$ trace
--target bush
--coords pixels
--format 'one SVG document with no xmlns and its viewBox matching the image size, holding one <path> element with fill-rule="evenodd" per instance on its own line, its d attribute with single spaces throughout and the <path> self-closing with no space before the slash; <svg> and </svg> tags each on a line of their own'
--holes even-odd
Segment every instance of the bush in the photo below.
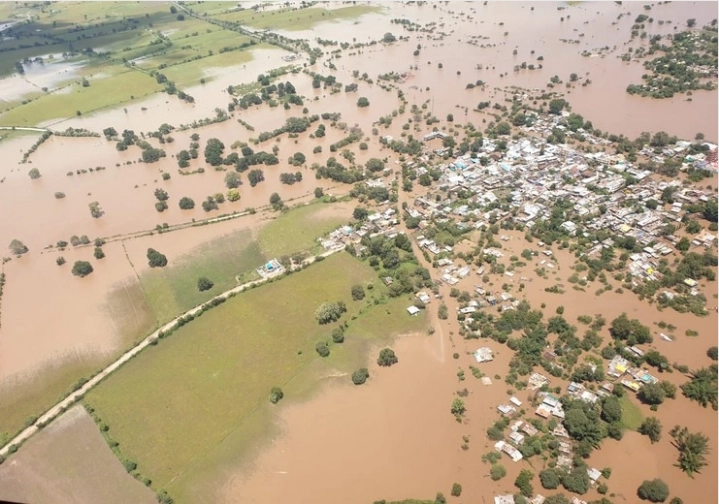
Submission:
<svg viewBox="0 0 719 504">
<path fill-rule="evenodd" d="M 210 289 L 214 286 L 214 284 L 211 280 L 206 277 L 200 277 L 197 283 L 197 287 L 200 292 L 202 292 L 206 291 Z"/>
<path fill-rule="evenodd" d="M 360 368 L 352 374 L 352 381 L 355 385 L 359 385 L 364 384 L 369 377 L 369 373 L 367 368 Z"/>
<path fill-rule="evenodd" d="M 365 296 L 365 292 L 363 286 L 359 284 L 357 284 L 352 286 L 351 291 L 352 299 L 356 301 L 362 300 Z"/>
<path fill-rule="evenodd" d="M 317 344 L 315 348 L 318 354 L 322 357 L 326 357 L 330 355 L 330 350 L 326 342 L 321 342 Z"/>
<path fill-rule="evenodd" d="M 151 268 L 160 267 L 166 266 L 168 262 L 166 256 L 151 248 L 148 248 L 147 253 L 148 263 Z"/>
<path fill-rule="evenodd" d="M 65 257 L 61 256 L 56 259 L 56 264 L 59 266 L 61 266 L 66 263 Z"/>
<path fill-rule="evenodd" d="M 279 402 L 284 396 L 283 391 L 278 387 L 273 387 L 271 390 L 270 397 L 269 399 L 272 404 L 275 404 Z"/>
<path fill-rule="evenodd" d="M 493 481 L 497 481 L 506 476 L 507 472 L 505 467 L 501 464 L 495 464 L 491 466 L 490 472 L 490 476 Z"/>
<path fill-rule="evenodd" d="M 451 494 L 451 495 L 455 497 L 459 497 L 461 495 L 462 491 L 462 486 L 458 483 L 454 483 L 452 487 Z"/>
<path fill-rule="evenodd" d="M 638 489 L 637 494 L 641 499 L 656 503 L 665 501 L 669 495 L 669 489 L 665 482 L 660 479 L 654 479 L 650 481 L 646 479 Z"/>
<path fill-rule="evenodd" d="M 89 262 L 85 261 L 76 261 L 73 266 L 72 270 L 72 274 L 76 276 L 83 277 L 87 276 L 93 272 L 93 267 Z"/>
<path fill-rule="evenodd" d="M 383 348 L 380 352 L 377 362 L 379 366 L 385 367 L 389 367 L 397 363 L 398 363 L 398 359 L 395 353 L 392 349 L 388 348 Z"/>
<path fill-rule="evenodd" d="M 36 168 L 32 168 L 29 172 L 28 174 L 30 178 L 34 180 L 40 178 L 41 176 L 40 170 Z"/>
</svg>

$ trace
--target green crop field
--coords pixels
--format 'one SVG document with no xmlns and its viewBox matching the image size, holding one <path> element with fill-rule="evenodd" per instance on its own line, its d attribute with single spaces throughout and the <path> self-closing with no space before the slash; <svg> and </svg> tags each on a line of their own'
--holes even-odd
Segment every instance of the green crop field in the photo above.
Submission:
<svg viewBox="0 0 719 504">
<path fill-rule="evenodd" d="M 227 21 L 237 22 L 255 28 L 266 29 L 274 29 L 292 31 L 306 30 L 311 29 L 316 23 L 355 18 L 365 14 L 382 11 L 380 6 L 350 6 L 333 9 L 327 9 L 319 7 L 315 7 L 300 9 L 282 9 L 257 12 L 249 9 L 227 13 L 216 14 L 212 18 Z"/>
<path fill-rule="evenodd" d="M 350 328 L 363 323 L 366 329 L 377 327 L 385 337 L 390 336 L 387 322 L 386 305 L 374 305 L 356 320 L 349 320 L 363 306 L 371 305 L 371 300 L 353 301 L 350 295 L 351 284 L 376 282 L 376 273 L 366 265 L 345 253 L 340 253 L 297 273 L 239 295 L 180 329 L 154 347 L 142 353 L 88 394 L 86 400 L 110 427 L 110 435 L 119 442 L 124 456 L 137 462 L 139 471 L 153 479 L 157 488 L 172 488 L 191 476 L 190 468 L 236 431 L 265 404 L 272 386 L 285 386 L 312 363 L 322 360 L 328 365 L 341 365 L 330 357 L 321 360 L 314 349 L 316 342 L 327 338 L 329 327 L 318 325 L 314 315 L 318 306 L 325 301 L 344 300 L 349 310 L 342 318 L 350 321 Z M 392 327 L 400 331 L 416 329 L 423 324 L 423 318 L 395 312 Z M 252 439 L 233 435 L 233 451 L 239 454 Z M 387 291 L 378 285 L 372 291 L 378 296 Z M 363 322 L 374 317 L 381 317 L 383 322 Z M 392 300 L 398 308 L 402 300 Z M 270 421 L 261 423 L 268 429 Z M 246 431 L 257 433 L 257 427 Z"/>
<path fill-rule="evenodd" d="M 332 214 L 324 212 L 331 210 L 330 206 L 316 202 L 309 205 L 297 207 L 286 213 L 269 223 L 260 230 L 258 240 L 265 255 L 269 258 L 287 255 L 304 250 L 310 250 L 314 253 L 321 251 L 317 239 L 317 238 L 335 229 L 350 220 L 351 216 L 349 211 L 344 212 L 338 209 L 336 213 Z"/>
<path fill-rule="evenodd" d="M 252 239 L 250 230 L 242 230 L 213 240 L 198 246 L 188 254 L 170 262 L 167 267 L 148 271 L 141 276 L 141 283 L 146 293 L 147 299 L 160 324 L 165 322 L 206 301 L 219 293 L 238 285 L 237 276 L 243 282 L 258 278 L 254 269 L 263 265 L 266 259 L 259 247 Z M 202 275 L 208 278 L 215 284 L 213 288 L 204 292 L 198 292 L 197 281 Z"/>
</svg>

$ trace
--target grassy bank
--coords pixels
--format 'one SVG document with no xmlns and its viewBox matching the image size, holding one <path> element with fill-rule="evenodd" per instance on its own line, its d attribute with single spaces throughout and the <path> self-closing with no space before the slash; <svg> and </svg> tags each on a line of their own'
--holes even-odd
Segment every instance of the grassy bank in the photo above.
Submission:
<svg viewBox="0 0 719 504">
<path fill-rule="evenodd" d="M 318 325 L 313 312 L 325 301 L 343 300 L 349 309 L 343 320 L 372 303 L 369 297 L 362 301 L 352 301 L 349 288 L 356 283 L 376 282 L 376 272 L 347 254 L 341 253 L 296 274 L 237 296 L 179 330 L 159 345 L 141 354 L 91 392 L 86 399 L 111 430 L 113 439 L 119 441 L 124 456 L 137 462 L 140 470 L 151 477 L 157 487 L 174 488 L 191 475 L 190 469 L 223 441 L 231 437 L 235 456 L 268 426 L 267 419 L 254 415 L 258 410 L 269 411 L 266 405 L 270 388 L 274 385 L 306 388 L 290 382 L 309 379 L 299 375 L 318 360 L 329 367 L 342 366 L 341 349 L 335 346 L 329 358 L 321 359 L 314 350 L 315 343 L 326 338 L 332 328 Z M 353 339 L 359 340 L 363 331 L 381 327 L 380 335 L 390 336 L 386 305 L 379 304 L 368 310 L 356 320 L 351 320 L 346 345 Z M 423 325 L 423 319 L 395 312 L 392 318 L 397 329 L 409 330 Z M 383 288 L 375 287 L 376 297 L 384 294 Z"/>
<path fill-rule="evenodd" d="M 354 19 L 364 14 L 382 11 L 380 6 L 350 6 L 334 9 L 327 9 L 320 7 L 314 7 L 302 9 L 281 9 L 262 12 L 256 12 L 252 10 L 243 10 L 214 16 L 214 18 L 226 21 L 238 22 L 253 28 L 264 29 L 293 31 L 308 30 L 320 22 Z"/>
</svg>

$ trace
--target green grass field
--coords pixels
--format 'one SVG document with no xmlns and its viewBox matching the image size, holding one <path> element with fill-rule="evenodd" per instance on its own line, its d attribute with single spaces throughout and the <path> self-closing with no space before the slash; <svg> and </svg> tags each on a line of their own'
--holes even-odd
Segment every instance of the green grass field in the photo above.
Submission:
<svg viewBox="0 0 719 504">
<path fill-rule="evenodd" d="M 392 307 L 392 316 L 387 315 L 388 305 L 376 305 L 356 320 L 350 320 L 352 314 L 372 301 L 352 301 L 349 288 L 356 283 L 376 282 L 376 272 L 343 252 L 305 270 L 237 296 L 180 329 L 158 345 L 144 352 L 88 394 L 86 400 L 110 426 L 110 435 L 119 442 L 124 456 L 136 461 L 141 472 L 151 477 L 157 488 L 171 488 L 192 477 L 192 464 L 199 464 L 225 439 L 232 439 L 233 453 L 238 454 L 261 432 L 271 427 L 268 417 L 259 422 L 256 411 L 265 411 L 270 387 L 277 385 L 289 390 L 307 388 L 306 381 L 317 378 L 312 374 L 303 376 L 303 372 L 316 362 L 328 367 L 343 367 L 342 346 L 360 343 L 359 339 L 375 337 L 371 330 L 388 339 L 393 331 L 420 330 L 424 323 L 423 317 L 410 317 Z M 349 310 L 342 318 L 349 320 L 350 328 L 346 342 L 332 347 L 332 355 L 322 360 L 314 350 L 315 342 L 327 339 L 332 328 L 318 325 L 313 313 L 322 302 L 344 300 Z M 378 285 L 373 291 L 378 296 L 386 291 Z M 398 308 L 408 301 L 399 299 L 392 302 Z M 232 435 L 244 430 L 249 437 Z M 246 419 L 250 420 L 250 426 L 243 425 Z"/>
<path fill-rule="evenodd" d="M 643 416 L 641 410 L 637 404 L 629 397 L 628 393 L 624 393 L 626 394 L 619 400 L 622 408 L 622 415 L 621 422 L 624 427 L 629 430 L 637 431 L 643 422 Z"/>
<path fill-rule="evenodd" d="M 240 276 L 241 282 L 259 278 L 253 271 L 267 260 L 253 240 L 249 230 L 241 230 L 218 238 L 198 246 L 188 254 L 171 261 L 167 267 L 148 271 L 141 276 L 141 283 L 146 293 L 148 302 L 160 324 L 169 320 L 213 297 L 219 293 L 238 285 L 235 277 Z M 200 293 L 197 288 L 197 279 L 202 276 L 209 278 L 214 284 L 214 288 Z"/>
<path fill-rule="evenodd" d="M 379 12 L 382 8 L 378 6 L 350 6 L 334 9 L 327 9 L 320 7 L 314 7 L 296 10 L 292 9 L 269 10 L 262 12 L 256 12 L 250 9 L 214 15 L 213 18 L 227 21 L 238 22 L 255 28 L 294 31 L 306 30 L 310 29 L 315 25 L 322 22 L 351 19 L 373 12 Z"/>
<path fill-rule="evenodd" d="M 329 210 L 331 206 L 316 202 L 311 204 L 294 208 L 289 212 L 281 215 L 260 230 L 258 240 L 262 250 L 268 258 L 291 254 L 303 250 L 310 250 L 314 253 L 318 252 L 320 248 L 317 238 L 335 229 L 344 223 L 348 222 L 351 217 L 349 213 L 339 211 L 333 215 L 325 212 Z"/>
<path fill-rule="evenodd" d="M 78 110 L 85 114 L 129 101 L 133 98 L 138 98 L 152 94 L 161 89 L 154 78 L 135 70 L 123 69 L 111 75 L 100 79 L 88 78 L 90 87 L 83 87 L 79 82 L 70 84 L 68 92 L 47 94 L 29 103 L 14 108 L 0 117 L 0 125 L 11 126 L 33 126 L 49 120 L 65 118 L 75 116 Z"/>
</svg>

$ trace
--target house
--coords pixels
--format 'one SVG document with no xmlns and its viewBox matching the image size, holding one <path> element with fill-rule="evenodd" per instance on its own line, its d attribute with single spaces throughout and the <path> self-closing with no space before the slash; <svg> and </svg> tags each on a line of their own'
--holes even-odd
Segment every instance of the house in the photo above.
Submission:
<svg viewBox="0 0 719 504">
<path fill-rule="evenodd" d="M 497 407 L 497 410 L 504 415 L 508 415 L 516 411 L 514 407 L 510 405 L 502 404 Z"/>
<path fill-rule="evenodd" d="M 412 316 L 415 316 L 419 314 L 421 310 L 415 306 L 411 306 L 407 308 L 407 312 Z"/>
<path fill-rule="evenodd" d="M 510 402 L 516 406 L 519 407 L 523 404 L 522 403 L 519 399 L 513 396 L 510 398 Z"/>
<path fill-rule="evenodd" d="M 416 296 L 419 300 L 426 304 L 430 303 L 431 299 L 431 297 L 425 292 L 419 292 Z"/>
<path fill-rule="evenodd" d="M 496 450 L 501 451 L 509 455 L 511 459 L 515 462 L 517 462 L 523 458 L 522 454 L 518 450 L 508 443 L 500 439 L 494 446 Z"/>
<path fill-rule="evenodd" d="M 517 445 L 521 445 L 523 443 L 525 436 L 517 431 L 513 431 L 515 432 L 510 433 L 508 437 L 513 442 Z"/>
<path fill-rule="evenodd" d="M 589 468 L 588 470 L 587 468 L 587 473 L 592 482 L 596 483 L 597 481 L 602 475 L 601 471 L 595 468 Z"/>
<path fill-rule="evenodd" d="M 513 495 L 511 494 L 508 494 L 504 495 L 499 495 L 494 497 L 494 504 L 515 504 L 515 500 Z"/>
</svg>

